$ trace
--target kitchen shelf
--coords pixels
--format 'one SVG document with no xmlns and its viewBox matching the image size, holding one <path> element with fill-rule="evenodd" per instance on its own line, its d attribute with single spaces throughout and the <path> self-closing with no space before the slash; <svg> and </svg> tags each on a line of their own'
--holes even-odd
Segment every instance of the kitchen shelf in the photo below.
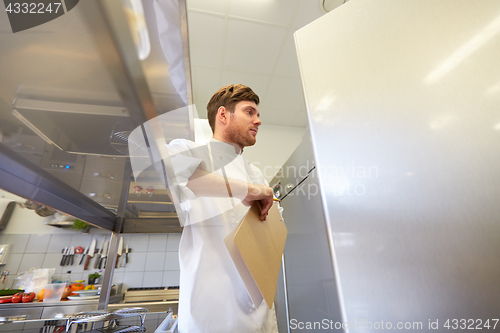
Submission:
<svg viewBox="0 0 500 333">
<path fill-rule="evenodd" d="M 136 307 L 141 307 L 149 309 L 149 313 L 162 312 L 166 312 L 170 307 L 176 315 L 178 306 L 178 301 L 156 301 L 154 302 L 146 302 L 126 303 L 122 303 L 124 302 L 109 304 L 107 309 L 114 310 L 123 308 Z"/>
</svg>

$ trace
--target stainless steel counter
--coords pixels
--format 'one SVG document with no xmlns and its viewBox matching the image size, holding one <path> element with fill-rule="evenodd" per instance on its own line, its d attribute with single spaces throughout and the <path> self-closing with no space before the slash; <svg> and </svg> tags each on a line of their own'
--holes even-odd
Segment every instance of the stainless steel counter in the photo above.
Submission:
<svg viewBox="0 0 500 333">
<path fill-rule="evenodd" d="M 74 314 L 82 312 L 97 310 L 98 304 L 98 298 L 91 300 L 71 300 L 49 303 L 45 303 L 37 301 L 26 303 L 8 303 L 0 304 L 0 324 L 12 322 L 27 322 L 31 321 L 65 319 Z M 140 307 L 148 309 L 148 313 L 165 312 L 170 310 L 177 315 L 178 301 L 160 301 L 148 302 L 122 303 L 123 295 L 110 296 L 110 303 L 107 310 L 113 311 L 124 308 Z"/>
<path fill-rule="evenodd" d="M 120 302 L 120 303 L 109 304 L 108 307 L 109 310 L 115 310 L 123 308 L 136 307 L 140 307 L 147 308 L 151 314 L 151 312 L 165 312 L 171 309 L 174 314 L 177 314 L 178 305 L 178 301 L 156 301 L 152 302 L 144 302 L 128 303 L 124 303 Z"/>
<path fill-rule="evenodd" d="M 76 313 L 97 310 L 98 304 L 98 299 L 93 299 L 91 300 L 69 300 L 57 302 L 42 302 L 36 301 L 28 303 L 8 303 L 0 304 L 0 323 L 2 318 L 6 318 L 3 321 L 9 322 L 11 317 L 23 317 L 23 320 L 41 320 L 62 319 Z M 123 299 L 123 295 L 121 294 L 110 297 L 110 302 L 117 303 Z M 129 307 L 133 307 L 128 305 L 119 308 Z"/>
</svg>

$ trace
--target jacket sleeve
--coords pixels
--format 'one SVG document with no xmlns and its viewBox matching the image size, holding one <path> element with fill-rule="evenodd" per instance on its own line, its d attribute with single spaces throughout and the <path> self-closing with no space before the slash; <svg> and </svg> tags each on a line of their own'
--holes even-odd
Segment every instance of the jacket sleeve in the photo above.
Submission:
<svg viewBox="0 0 500 333">
<path fill-rule="evenodd" d="M 197 151 L 201 148 L 195 146 L 192 142 L 180 139 L 177 139 L 172 141 L 168 144 L 167 149 L 169 155 L 167 159 L 164 160 L 170 182 L 170 190 L 175 192 L 181 205 L 184 210 L 189 209 L 185 203 L 197 198 L 195 194 L 187 187 L 190 178 L 194 172 L 199 167 L 206 168 L 205 163 Z"/>
</svg>

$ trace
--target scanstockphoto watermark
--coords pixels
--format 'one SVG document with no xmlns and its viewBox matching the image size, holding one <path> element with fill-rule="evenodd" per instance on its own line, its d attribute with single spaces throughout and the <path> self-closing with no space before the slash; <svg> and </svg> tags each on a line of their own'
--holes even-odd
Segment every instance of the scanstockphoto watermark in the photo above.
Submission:
<svg viewBox="0 0 500 333">
<path fill-rule="evenodd" d="M 342 329 L 346 330 L 347 329 L 354 330 L 361 329 L 392 330 L 396 329 L 403 330 L 422 330 L 425 325 L 421 322 L 400 322 L 394 323 L 381 320 L 381 321 L 374 322 L 363 319 L 354 320 L 349 322 L 341 322 L 328 319 L 324 319 L 320 321 L 299 321 L 296 319 L 290 319 L 290 329 L 294 330 L 298 329 L 303 330 L 331 330 L 335 329 L 339 330 Z"/>
<path fill-rule="evenodd" d="M 283 194 L 289 193 L 292 188 L 295 189 L 288 195 L 300 195 L 305 196 L 309 199 L 319 194 L 320 190 L 317 181 L 310 181 L 299 184 L 305 177 L 320 178 L 324 194 L 338 196 L 360 196 L 365 195 L 367 191 L 366 187 L 370 179 L 375 179 L 379 177 L 379 170 L 378 166 L 372 165 L 362 165 L 358 164 L 353 161 L 349 164 L 345 165 L 323 165 L 315 166 L 308 160 L 305 165 L 297 166 L 266 166 L 262 167 L 258 162 L 252 164 L 261 169 L 266 178 L 294 179 L 296 183 L 280 184 L 284 190 Z"/>
<path fill-rule="evenodd" d="M 500 321 L 498 318 L 474 319 L 469 318 L 467 319 L 463 318 L 461 319 L 455 318 L 453 319 L 429 319 L 425 322 L 417 321 L 396 322 L 384 321 L 371 321 L 364 319 L 359 319 L 347 322 L 342 322 L 325 319 L 321 321 L 299 321 L 296 319 L 290 319 L 290 329 L 311 330 L 330 330 L 334 329 L 355 330 L 361 329 L 366 330 L 421 330 L 425 329 L 426 331 L 435 330 L 466 330 L 473 330 L 477 329 L 486 330 L 495 330 Z"/>
</svg>

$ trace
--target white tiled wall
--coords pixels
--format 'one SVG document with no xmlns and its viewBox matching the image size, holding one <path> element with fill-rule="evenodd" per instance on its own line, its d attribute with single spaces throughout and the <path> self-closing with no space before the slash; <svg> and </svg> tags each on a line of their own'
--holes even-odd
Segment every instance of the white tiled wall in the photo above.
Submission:
<svg viewBox="0 0 500 333">
<path fill-rule="evenodd" d="M 13 287 L 14 279 L 18 273 L 34 268 L 56 268 L 56 278 L 64 278 L 66 272 L 71 270 L 71 277 L 72 281 L 81 279 L 87 281 L 88 274 L 95 272 L 92 259 L 87 271 L 83 271 L 83 264 L 79 265 L 81 255 L 75 255 L 73 266 L 60 266 L 62 255 L 61 250 L 67 246 L 81 246 L 85 248 L 90 245 L 92 238 L 97 239 L 97 247 L 101 246 L 104 239 L 109 239 L 109 235 L 97 234 L 85 234 L 75 233 L 73 234 L 0 234 L 0 244 L 10 244 L 11 246 L 5 266 L 0 267 L 0 271 L 9 270 L 9 275 L 4 284 L 0 284 L 0 289 Z M 123 290 L 133 287 L 179 286 L 179 273 L 178 250 L 181 234 L 123 234 L 124 246 L 128 245 L 131 250 L 128 264 L 124 267 L 120 266 L 125 260 L 124 254 L 119 260 L 118 267 L 114 270 L 113 283 L 123 283 Z"/>
<path fill-rule="evenodd" d="M 125 267 L 120 267 L 116 270 L 113 279 L 114 284 L 122 282 L 124 290 L 131 287 L 146 287 L 175 286 L 179 286 L 179 272 L 178 249 L 181 234 L 132 234 L 128 235 L 124 235 L 124 244 L 127 244 L 129 240 L 132 251 L 129 255 L 129 264 Z"/>
<path fill-rule="evenodd" d="M 9 270 L 9 275 L 2 286 L 0 279 L 0 289 L 11 288 L 17 273 L 25 271 L 31 268 L 56 268 L 56 277 L 60 278 L 65 276 L 66 271 L 71 270 L 71 280 L 86 280 L 89 273 L 95 272 L 92 260 L 87 271 L 83 271 L 83 264 L 79 265 L 81 255 L 75 255 L 73 266 L 60 266 L 62 255 L 61 250 L 67 246 L 80 246 L 84 248 L 90 245 L 93 238 L 97 239 L 97 247 L 101 246 L 104 239 L 109 240 L 110 235 L 96 234 L 65 233 L 67 234 L 0 234 L 0 244 L 12 244 L 6 266 L 0 266 L 0 271 Z M 123 292 L 128 288 L 146 287 L 179 286 L 179 243 L 181 234 L 123 234 L 124 247 L 128 245 L 131 250 L 128 264 L 124 267 L 120 266 L 125 260 L 125 254 L 120 258 L 113 277 L 113 283 L 123 283 Z M 31 323 L 21 323 L 0 325 L 0 332 L 6 332 L 39 333 L 43 322 L 38 321 Z M 148 332 L 152 332 L 161 324 L 167 313 L 151 313 L 146 315 L 145 326 Z M 121 321 L 120 325 L 139 325 L 139 321 L 136 317 Z"/>
</svg>

